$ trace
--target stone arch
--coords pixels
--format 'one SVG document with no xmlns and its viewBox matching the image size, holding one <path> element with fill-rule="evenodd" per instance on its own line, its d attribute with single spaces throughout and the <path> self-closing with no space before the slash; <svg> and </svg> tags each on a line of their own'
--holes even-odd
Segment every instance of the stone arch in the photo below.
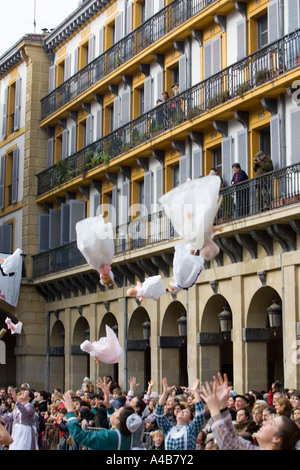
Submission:
<svg viewBox="0 0 300 470">
<path fill-rule="evenodd" d="M 209 298 L 204 308 L 200 323 L 200 331 L 198 336 L 199 354 L 200 369 L 202 381 L 211 380 L 213 375 L 217 374 L 218 372 L 225 373 L 228 375 L 229 380 L 233 382 L 233 344 L 231 338 L 231 331 L 226 335 L 221 334 L 220 324 L 218 315 L 221 313 L 226 305 L 230 305 L 226 298 L 220 294 L 216 294 Z M 232 327 L 234 327 L 234 319 L 232 319 Z"/>
<path fill-rule="evenodd" d="M 185 386 L 188 386 L 187 361 L 187 339 L 179 337 L 179 333 L 177 321 L 182 315 L 186 315 L 186 310 L 183 304 L 179 301 L 173 301 L 168 306 L 163 316 L 161 328 L 161 335 L 159 339 L 161 362 L 162 377 L 166 377 L 169 384 L 173 384 Z"/>
<path fill-rule="evenodd" d="M 84 341 L 90 339 L 89 324 L 85 317 L 80 317 L 76 322 L 73 331 L 71 349 L 72 370 L 73 384 L 73 388 L 78 389 L 81 387 L 84 377 L 86 376 L 90 377 L 90 356 L 82 351 L 81 352 L 80 346 Z"/>
<path fill-rule="evenodd" d="M 270 327 L 267 308 L 271 307 L 273 299 L 282 307 L 282 300 L 277 290 L 270 286 L 263 286 L 254 293 L 250 301 L 246 319 L 246 326 L 243 331 L 243 339 L 245 343 L 246 373 L 246 387 L 249 389 L 262 390 L 267 391 L 273 382 L 277 379 L 284 383 L 283 348 L 282 328 L 275 332 Z"/>
<path fill-rule="evenodd" d="M 147 311 L 144 307 L 140 306 L 135 309 L 131 315 L 128 326 L 127 357 L 129 372 L 128 376 L 135 376 L 138 382 L 143 389 L 147 388 L 147 384 L 151 377 L 151 358 L 150 339 L 149 340 L 144 339 L 142 325 L 146 322 L 150 322 L 150 317 Z M 150 336 L 151 334 L 151 326 L 150 328 Z"/>
<path fill-rule="evenodd" d="M 50 391 L 55 387 L 61 388 L 61 390 L 64 390 L 65 376 L 65 329 L 62 321 L 58 320 L 53 324 L 50 334 L 50 369 L 51 373 L 49 378 L 50 380 Z"/>
</svg>

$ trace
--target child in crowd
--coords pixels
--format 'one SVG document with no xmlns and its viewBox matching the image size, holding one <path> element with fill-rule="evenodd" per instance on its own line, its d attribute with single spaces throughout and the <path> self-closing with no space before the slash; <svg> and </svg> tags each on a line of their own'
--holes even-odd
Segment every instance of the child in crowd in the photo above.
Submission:
<svg viewBox="0 0 300 470">
<path fill-rule="evenodd" d="M 153 443 L 152 446 L 149 447 L 148 450 L 164 450 L 164 435 L 162 431 L 160 430 L 155 430 L 152 434 L 152 439 Z"/>
</svg>

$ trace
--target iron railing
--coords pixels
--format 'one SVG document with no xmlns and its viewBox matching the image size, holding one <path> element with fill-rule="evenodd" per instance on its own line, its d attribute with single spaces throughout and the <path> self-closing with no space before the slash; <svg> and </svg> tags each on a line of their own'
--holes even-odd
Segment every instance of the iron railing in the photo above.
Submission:
<svg viewBox="0 0 300 470">
<path fill-rule="evenodd" d="M 234 98 L 291 69 L 300 65 L 300 29 L 292 34 L 286 36 L 216 74 L 163 103 L 153 109 L 82 149 L 64 160 L 38 174 L 38 196 L 42 195 L 63 183 L 71 180 L 77 176 L 85 173 L 91 169 L 97 167 L 122 154 L 127 152 L 184 122 L 188 121 L 225 102 Z"/>
<path fill-rule="evenodd" d="M 106 51 L 46 96 L 41 101 L 41 116 L 42 120 L 46 118 L 79 95 L 117 69 L 120 65 L 125 63 L 151 45 L 160 39 L 165 35 L 197 14 L 211 4 L 216 2 L 216 0 L 175 0 L 170 4 L 149 19 L 136 29 Z"/>
<path fill-rule="evenodd" d="M 269 210 L 295 203 L 300 200 L 300 163 L 292 165 L 240 183 L 221 189 L 222 202 L 215 221 L 216 225 L 243 218 Z M 165 241 L 175 239 L 177 235 L 170 221 L 164 212 L 160 211 L 145 217 L 138 218 L 116 228 L 114 236 L 115 240 L 115 253 L 120 254 Z M 35 278 L 85 264 L 85 260 L 78 248 L 76 242 L 68 244 L 33 256 L 33 278 Z"/>
</svg>

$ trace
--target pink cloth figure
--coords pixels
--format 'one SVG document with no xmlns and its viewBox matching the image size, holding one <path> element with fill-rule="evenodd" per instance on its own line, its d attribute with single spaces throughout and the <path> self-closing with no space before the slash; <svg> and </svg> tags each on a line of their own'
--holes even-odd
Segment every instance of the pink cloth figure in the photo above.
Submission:
<svg viewBox="0 0 300 470">
<path fill-rule="evenodd" d="M 113 284 L 114 280 L 114 276 L 112 271 L 111 270 L 111 266 L 109 265 L 102 265 L 99 270 L 98 272 L 100 273 L 100 283 L 103 285 L 108 285 Z"/>
<path fill-rule="evenodd" d="M 17 324 L 12 323 L 11 319 L 7 317 L 5 320 L 5 324 L 6 323 L 9 330 L 11 330 L 11 334 L 21 334 L 22 326 L 22 322 L 18 322 Z"/>
<path fill-rule="evenodd" d="M 114 364 L 120 362 L 123 357 L 124 353 L 120 345 L 117 337 L 112 329 L 106 325 L 106 337 L 102 337 L 97 341 L 91 342 L 87 340 L 83 342 L 80 346 L 81 350 L 88 353 L 92 357 L 95 359 L 96 363 L 100 361 L 104 363 L 110 364 Z"/>
<path fill-rule="evenodd" d="M 138 281 L 136 287 L 127 289 L 127 296 L 132 297 L 136 297 L 140 302 L 144 298 L 152 299 L 153 300 L 157 300 L 160 296 L 166 292 L 166 290 L 162 280 L 161 275 L 156 275 L 158 276 L 153 276 L 149 277 L 142 283 Z"/>
<path fill-rule="evenodd" d="M 12 273 L 16 273 L 22 264 L 22 257 L 21 259 L 22 250 L 18 248 L 17 248 L 12 255 L 8 256 L 1 264 L 1 267 L 4 273 L 4 274 L 8 275 Z"/>
</svg>

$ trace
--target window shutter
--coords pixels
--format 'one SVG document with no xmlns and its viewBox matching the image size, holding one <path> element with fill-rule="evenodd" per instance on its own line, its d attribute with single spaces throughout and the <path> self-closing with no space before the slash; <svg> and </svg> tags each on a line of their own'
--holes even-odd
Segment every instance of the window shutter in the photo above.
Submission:
<svg viewBox="0 0 300 470">
<path fill-rule="evenodd" d="M 300 4 L 299 0 L 288 0 L 288 32 L 290 33 L 296 30 L 300 27 Z"/>
<path fill-rule="evenodd" d="M 61 221 L 61 211 L 59 210 L 50 209 L 49 212 L 49 249 L 54 249 L 60 246 Z"/>
<path fill-rule="evenodd" d="M 4 208 L 5 204 L 5 168 L 6 156 L 5 154 L 1 156 L 0 165 L 0 210 L 2 210 Z"/>
<path fill-rule="evenodd" d="M 152 192 L 153 194 L 152 187 L 152 179 L 153 181 L 152 171 L 146 171 L 144 175 L 144 192 L 145 194 L 144 203 L 147 210 L 147 214 L 151 214 L 153 212 L 152 207 Z"/>
<path fill-rule="evenodd" d="M 78 46 L 75 50 L 74 61 L 74 74 L 76 74 L 78 72 L 79 68 L 79 48 Z"/>
<path fill-rule="evenodd" d="M 300 131 L 299 133 L 300 125 L 300 108 L 296 108 L 291 110 L 291 144 L 291 159 L 290 164 L 298 163 L 300 160 Z"/>
<path fill-rule="evenodd" d="M 88 45 L 88 63 L 92 62 L 94 60 L 95 56 L 95 35 L 93 35 L 89 38 Z"/>
<path fill-rule="evenodd" d="M 13 253 L 12 252 L 13 240 L 12 241 L 13 233 L 13 224 L 9 223 L 4 223 L 0 228 L 0 253 L 9 254 Z"/>
<path fill-rule="evenodd" d="M 16 81 L 15 88 L 15 94 L 14 113 L 14 131 L 18 130 L 20 128 L 20 124 L 21 114 L 20 115 L 21 107 L 21 86 L 22 80 L 19 76 Z"/>
<path fill-rule="evenodd" d="M 273 116 L 272 116 L 270 120 L 270 130 L 271 152 L 271 158 L 273 163 L 274 169 L 275 170 L 280 168 L 281 166 L 281 132 L 280 115 L 278 114 Z"/>
<path fill-rule="evenodd" d="M 159 0 L 159 10 L 163 9 L 165 5 L 165 0 Z"/>
<path fill-rule="evenodd" d="M 38 251 L 40 252 L 44 252 L 49 250 L 49 214 L 39 214 L 38 236 Z"/>
<path fill-rule="evenodd" d="M 196 179 L 202 176 L 203 174 L 202 154 L 203 154 L 202 148 L 199 148 L 193 152 L 193 179 Z"/>
<path fill-rule="evenodd" d="M 221 146 L 222 150 L 222 174 L 224 186 L 228 186 L 230 183 L 232 175 L 231 176 L 232 170 L 232 138 L 231 136 L 229 137 L 223 138 Z"/>
<path fill-rule="evenodd" d="M 117 185 L 114 185 L 112 189 L 111 204 L 111 211 L 109 215 L 109 219 L 113 227 L 116 227 L 117 223 L 117 219 L 118 199 L 118 190 Z"/>
<path fill-rule="evenodd" d="M 97 109 L 96 116 L 97 123 L 96 128 L 96 140 L 97 140 L 101 139 L 102 135 L 102 109 L 100 108 L 101 109 Z"/>
<path fill-rule="evenodd" d="M 86 118 L 86 145 L 90 145 L 93 141 L 93 116 L 92 114 L 88 114 Z"/>
<path fill-rule="evenodd" d="M 115 20 L 115 42 L 116 42 L 120 41 L 123 37 L 123 12 L 120 12 L 116 15 Z"/>
<path fill-rule="evenodd" d="M 241 165 L 241 169 L 243 170 L 248 174 L 249 163 L 248 150 L 248 129 L 245 129 L 237 133 L 237 149 L 238 161 Z"/>
<path fill-rule="evenodd" d="M 211 41 L 204 44 L 203 50 L 204 58 L 204 79 L 205 79 L 209 78 L 212 74 L 212 61 L 211 57 L 212 51 L 212 46 Z"/>
<path fill-rule="evenodd" d="M 153 0 L 145 0 L 145 20 L 153 16 Z"/>
<path fill-rule="evenodd" d="M 68 129 L 64 129 L 62 135 L 62 149 L 61 158 L 62 160 L 67 158 L 68 156 L 68 147 L 69 133 Z"/>
<path fill-rule="evenodd" d="M 222 63 L 221 44 L 221 35 L 219 35 L 219 36 L 212 40 L 212 75 L 213 75 L 219 72 L 222 68 Z"/>
<path fill-rule="evenodd" d="M 132 89 L 128 88 L 122 92 L 120 96 L 121 112 L 121 121 L 118 125 L 124 125 L 131 121 L 131 90 Z"/>
<path fill-rule="evenodd" d="M 247 54 L 247 50 L 246 31 L 246 24 L 247 26 L 246 18 L 243 18 L 242 20 L 237 23 L 237 59 L 238 61 L 244 58 Z"/>
<path fill-rule="evenodd" d="M 7 135 L 7 121 L 8 103 L 8 87 L 6 87 L 4 93 L 4 100 L 3 109 L 2 128 L 2 139 L 5 139 Z"/>
<path fill-rule="evenodd" d="M 159 204 L 159 200 L 160 198 L 164 193 L 164 169 L 162 165 L 159 165 L 156 169 L 156 204 Z"/>
<path fill-rule="evenodd" d="M 47 168 L 49 168 L 52 166 L 53 166 L 54 144 L 54 138 L 52 137 L 53 138 L 49 138 L 47 144 Z"/>
<path fill-rule="evenodd" d="M 86 215 L 86 205 L 85 201 L 77 200 L 70 200 L 70 215 L 69 236 L 69 241 L 71 242 L 76 241 L 77 237 L 76 236 L 76 228 L 75 230 L 76 223 L 84 219 Z"/>
<path fill-rule="evenodd" d="M 70 151 L 71 155 L 75 154 L 77 150 L 77 125 L 75 124 L 73 124 L 71 128 L 71 147 Z"/>
<path fill-rule="evenodd" d="M 270 0 L 269 4 L 268 5 L 268 43 L 271 43 L 279 38 L 279 7 L 278 0 Z"/>
<path fill-rule="evenodd" d="M 71 74 L 71 56 L 72 55 L 68 54 L 65 59 L 64 68 L 64 81 L 68 80 L 70 78 Z"/>
<path fill-rule="evenodd" d="M 188 55 L 184 54 L 180 56 L 179 61 L 179 91 L 180 93 L 186 90 L 187 88 L 187 56 Z"/>
<path fill-rule="evenodd" d="M 122 182 L 122 195 L 120 207 L 120 213 L 119 211 L 120 216 L 119 221 L 120 219 L 120 225 L 125 224 L 127 224 L 129 220 L 129 216 L 130 196 L 130 180 L 126 179 L 126 180 Z"/>
<path fill-rule="evenodd" d="M 70 224 L 70 204 L 62 203 L 61 206 L 61 211 L 60 232 L 60 243 L 61 245 L 68 244 L 70 240 L 69 235 L 70 237 L 70 228 L 69 230 Z"/>
<path fill-rule="evenodd" d="M 132 32 L 133 28 L 133 4 L 131 3 L 130 2 L 127 8 L 127 20 L 126 31 L 126 35 Z"/>
<path fill-rule="evenodd" d="M 11 199 L 11 203 L 13 204 L 17 202 L 18 202 L 18 198 L 19 174 L 19 148 L 17 147 L 13 150 L 12 171 L 12 182 Z"/>
<path fill-rule="evenodd" d="M 56 65 L 51 65 L 49 69 L 49 85 L 48 89 L 49 93 L 53 91 L 55 89 L 56 85 Z"/>
<path fill-rule="evenodd" d="M 155 99 L 162 99 L 162 94 L 164 90 L 164 72 L 162 68 L 161 67 L 157 73 L 157 98 Z"/>
<path fill-rule="evenodd" d="M 115 130 L 119 128 L 119 121 L 120 103 L 120 97 L 118 96 L 114 98 L 113 116 L 113 130 Z"/>
<path fill-rule="evenodd" d="M 187 155 L 184 155 L 180 157 L 179 162 L 179 183 L 181 184 L 185 183 L 190 176 L 189 159 Z"/>
<path fill-rule="evenodd" d="M 152 82 L 153 80 L 151 75 L 147 77 L 146 77 L 144 81 L 144 111 L 146 112 L 150 111 L 153 107 L 152 100 Z"/>
<path fill-rule="evenodd" d="M 101 26 L 99 30 L 99 55 L 103 54 L 104 52 L 104 26 Z"/>
<path fill-rule="evenodd" d="M 94 216 L 98 216 L 100 214 L 100 210 L 101 196 L 99 192 L 96 192 L 98 193 L 94 195 Z"/>
</svg>

